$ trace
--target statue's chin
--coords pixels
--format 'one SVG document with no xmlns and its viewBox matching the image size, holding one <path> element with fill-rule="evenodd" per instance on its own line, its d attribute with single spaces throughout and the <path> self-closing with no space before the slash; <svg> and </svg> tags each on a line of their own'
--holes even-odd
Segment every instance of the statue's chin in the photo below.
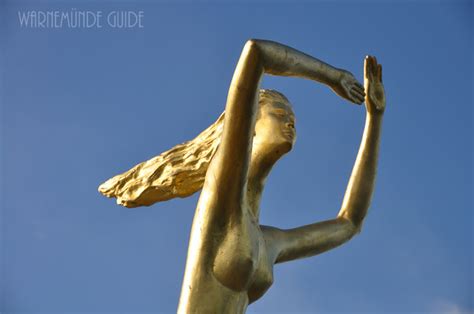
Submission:
<svg viewBox="0 0 474 314">
<path fill-rule="evenodd" d="M 285 141 L 274 148 L 273 153 L 276 157 L 276 158 L 280 158 L 284 155 L 291 151 L 291 150 L 293 146 L 293 142 L 287 142 Z"/>
<path fill-rule="evenodd" d="M 287 142 L 289 143 L 285 143 L 285 147 L 284 154 L 288 153 L 292 150 L 294 143 L 292 142 Z"/>
<path fill-rule="evenodd" d="M 254 143 L 253 150 L 253 155 L 259 155 L 264 157 L 263 160 L 275 162 L 279 159 L 284 155 L 291 151 L 293 145 L 293 141 L 289 141 L 285 140 L 278 143 L 272 142 L 274 143 L 268 143 L 268 142 L 263 145 Z"/>
</svg>

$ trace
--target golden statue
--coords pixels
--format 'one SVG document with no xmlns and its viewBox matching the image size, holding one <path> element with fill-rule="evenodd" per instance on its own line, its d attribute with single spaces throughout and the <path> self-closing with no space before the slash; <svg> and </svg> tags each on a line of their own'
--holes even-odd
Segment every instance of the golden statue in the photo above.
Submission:
<svg viewBox="0 0 474 314">
<path fill-rule="evenodd" d="M 249 40 L 244 47 L 231 82 L 224 114 L 213 124 L 191 141 L 181 144 L 107 181 L 99 187 L 99 191 L 109 197 L 116 197 L 118 203 L 128 207 L 146 206 L 176 197 L 186 197 L 202 189 L 193 222 L 183 283 L 178 309 L 178 313 L 244 313 L 248 305 L 261 297 L 273 283 L 273 268 L 274 264 L 319 254 L 343 244 L 359 232 L 370 203 L 374 187 L 382 121 L 385 105 L 381 66 L 374 57 L 366 57 L 364 65 L 365 88 L 347 71 L 336 68 L 292 48 L 275 42 L 263 40 Z M 334 219 L 287 230 L 259 225 L 259 205 L 267 176 L 277 160 L 292 149 L 295 141 L 295 117 L 288 99 L 278 91 L 258 89 L 264 73 L 283 76 L 303 77 L 328 85 L 338 95 L 354 103 L 360 104 L 365 100 L 367 112 L 365 128 L 359 151 L 338 216 Z"/>
</svg>

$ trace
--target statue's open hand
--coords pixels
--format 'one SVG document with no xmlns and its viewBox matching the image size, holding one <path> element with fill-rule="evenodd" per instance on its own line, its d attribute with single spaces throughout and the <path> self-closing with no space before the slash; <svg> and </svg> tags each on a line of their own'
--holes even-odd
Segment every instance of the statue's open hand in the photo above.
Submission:
<svg viewBox="0 0 474 314">
<path fill-rule="evenodd" d="M 382 66 L 378 64 L 376 58 L 372 56 L 366 56 L 364 64 L 364 82 L 366 93 L 365 102 L 368 113 L 373 114 L 382 114 L 385 109 L 385 98 L 384 87 L 382 81 Z"/>
<path fill-rule="evenodd" d="M 352 73 L 344 70 L 339 70 L 338 80 L 333 84 L 332 89 L 340 96 L 352 102 L 357 104 L 361 104 L 364 100 L 365 95 L 364 88 L 355 78 Z"/>
</svg>

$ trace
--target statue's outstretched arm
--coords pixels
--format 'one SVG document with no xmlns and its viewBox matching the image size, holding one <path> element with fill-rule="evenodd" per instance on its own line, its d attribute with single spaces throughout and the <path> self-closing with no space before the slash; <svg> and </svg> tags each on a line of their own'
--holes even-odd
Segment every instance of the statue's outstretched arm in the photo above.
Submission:
<svg viewBox="0 0 474 314">
<path fill-rule="evenodd" d="M 281 262 L 314 255 L 336 247 L 347 241 L 360 230 L 364 218 L 370 205 L 375 183 L 376 171 L 383 114 L 385 109 L 385 99 L 382 81 L 382 69 L 374 57 L 367 57 L 365 61 L 364 72 L 366 95 L 367 118 L 361 144 L 353 170 L 350 178 L 341 209 L 336 219 L 317 223 L 289 230 L 283 230 L 272 228 L 265 229 L 268 237 L 275 243 L 276 257 L 276 262 Z"/>
<path fill-rule="evenodd" d="M 250 156 L 256 116 L 258 92 L 261 78 L 264 73 L 276 75 L 300 77 L 317 81 L 328 85 L 341 96 L 355 103 L 361 103 L 363 99 L 364 89 L 349 72 L 335 68 L 319 60 L 287 46 L 272 41 L 256 40 L 249 40 L 244 47 L 233 76 L 227 98 L 224 127 L 219 148 L 208 169 L 203 189 L 204 199 L 211 203 L 205 207 L 223 209 L 217 211 L 219 215 L 224 214 L 241 213 L 237 208 L 241 202 L 243 196 Z"/>
<path fill-rule="evenodd" d="M 349 220 L 359 230 L 369 207 L 374 189 L 379 148 L 383 114 L 385 110 L 385 96 L 382 81 L 382 68 L 380 64 L 377 64 L 376 58 L 367 56 L 365 60 L 364 73 L 364 84 L 367 91 L 366 101 L 367 113 L 365 128 L 361 144 L 353 170 L 346 191 L 341 209 L 338 216 Z"/>
</svg>

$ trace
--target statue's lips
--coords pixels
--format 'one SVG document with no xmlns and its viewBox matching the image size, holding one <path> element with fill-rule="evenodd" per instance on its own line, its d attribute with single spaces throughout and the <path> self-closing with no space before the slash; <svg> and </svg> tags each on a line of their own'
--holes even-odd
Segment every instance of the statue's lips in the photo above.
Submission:
<svg viewBox="0 0 474 314">
<path fill-rule="evenodd" d="M 283 133 L 291 138 L 294 138 L 296 135 L 296 131 L 295 133 L 294 129 L 286 129 L 282 131 L 284 132 Z"/>
</svg>

